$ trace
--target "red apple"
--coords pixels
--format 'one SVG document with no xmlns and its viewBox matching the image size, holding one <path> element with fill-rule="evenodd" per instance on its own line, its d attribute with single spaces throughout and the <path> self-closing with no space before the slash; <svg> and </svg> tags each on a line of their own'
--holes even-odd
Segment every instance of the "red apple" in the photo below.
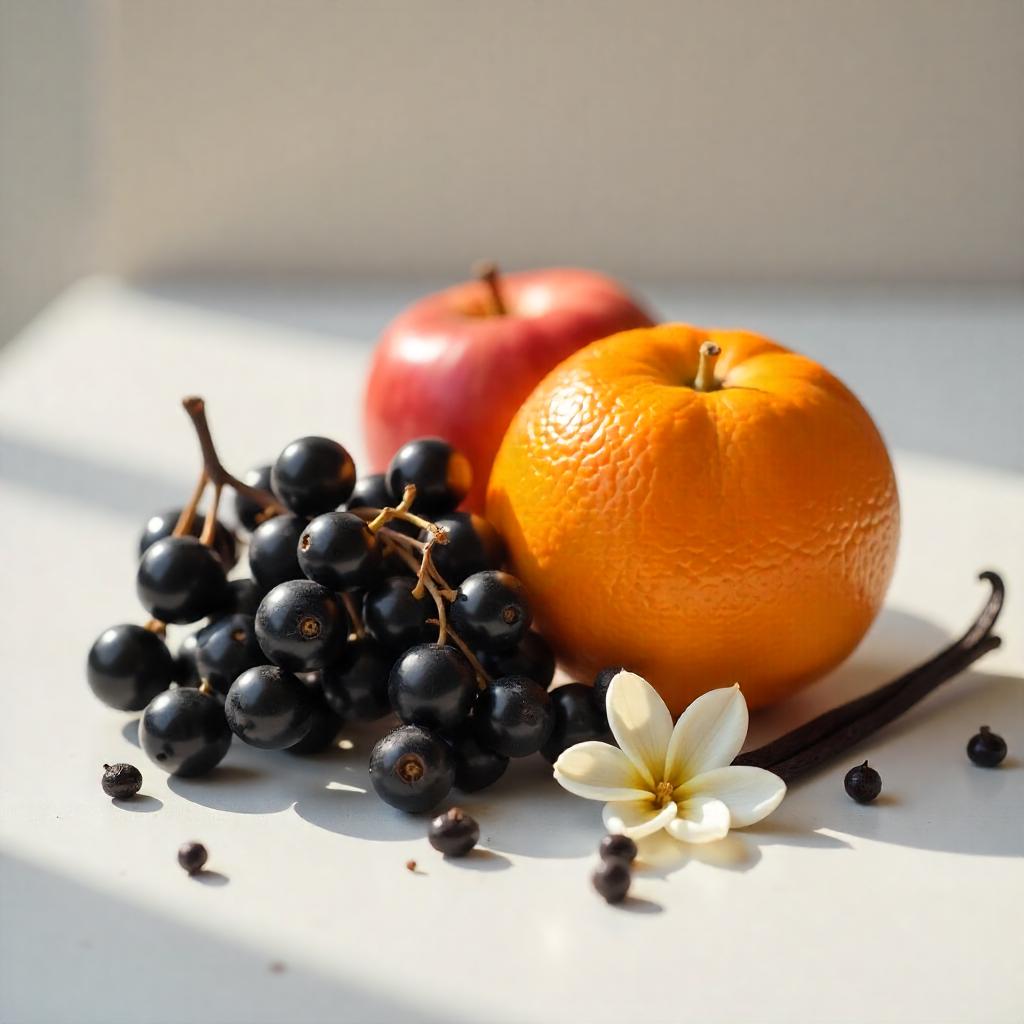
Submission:
<svg viewBox="0 0 1024 1024">
<path fill-rule="evenodd" d="M 651 325 L 651 318 L 620 285 L 602 274 L 582 269 L 550 269 L 510 274 L 499 279 L 493 267 L 483 269 L 480 280 L 460 284 L 421 299 L 398 316 L 383 333 L 373 359 L 365 398 L 364 429 L 370 456 L 376 471 L 383 471 L 395 451 L 408 440 L 423 436 L 440 436 L 465 454 L 472 464 L 475 479 L 464 507 L 481 511 L 491 465 L 507 427 L 519 406 L 547 373 L 576 350 L 596 340 L 627 329 Z"/>
</svg>

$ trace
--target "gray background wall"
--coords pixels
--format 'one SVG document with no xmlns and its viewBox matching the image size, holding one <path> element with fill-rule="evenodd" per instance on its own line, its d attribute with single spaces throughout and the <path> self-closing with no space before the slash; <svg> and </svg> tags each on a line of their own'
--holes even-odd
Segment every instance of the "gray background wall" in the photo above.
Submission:
<svg viewBox="0 0 1024 1024">
<path fill-rule="evenodd" d="M 3 74 L 0 131 L 0 256 L 3 260 L 3 325 L 10 329 L 55 282 L 92 265 L 132 275 L 451 275 L 485 252 L 510 265 L 577 262 L 638 278 L 670 281 L 901 282 L 1024 282 L 1024 4 L 1021 0 L 622 0 L 507 0 L 287 0 L 0 0 Z"/>
</svg>

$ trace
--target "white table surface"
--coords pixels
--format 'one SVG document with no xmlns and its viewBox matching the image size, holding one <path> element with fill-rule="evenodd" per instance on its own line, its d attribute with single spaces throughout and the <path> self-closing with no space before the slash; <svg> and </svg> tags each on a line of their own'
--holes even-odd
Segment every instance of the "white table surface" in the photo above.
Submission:
<svg viewBox="0 0 1024 1024">
<path fill-rule="evenodd" d="M 265 460 L 296 435 L 325 432 L 359 451 L 358 396 L 373 334 L 407 291 L 351 288 L 332 299 L 271 298 L 259 291 L 136 290 L 96 279 L 74 288 L 0 355 L 0 562 L 4 681 L 0 842 L 0 1020 L 5 1022 L 608 1021 L 1021 1021 L 1024 1017 L 1021 907 L 1024 903 L 1024 603 L 1024 480 L 1016 473 L 895 450 L 905 521 L 898 569 L 884 612 L 856 655 L 828 679 L 754 721 L 751 741 L 760 741 L 921 661 L 972 618 L 987 592 L 973 577 L 987 566 L 1003 572 L 1011 589 L 1000 627 L 1006 645 L 850 756 L 793 789 L 779 810 L 763 824 L 692 852 L 665 841 L 648 850 L 628 908 L 606 907 L 587 880 L 602 831 L 598 806 L 559 790 L 540 758 L 519 762 L 495 788 L 461 801 L 481 821 L 485 855 L 447 864 L 425 844 L 423 819 L 403 817 L 366 791 L 365 761 L 374 733 L 354 733 L 354 748 L 307 760 L 235 746 L 216 775 L 195 781 L 169 779 L 143 757 L 131 740 L 133 716 L 106 710 L 88 693 L 83 670 L 87 646 L 106 625 L 142 618 L 134 599 L 135 536 L 147 513 L 182 502 L 194 478 L 198 454 L 178 399 L 201 392 L 226 461 L 237 469 Z M 876 305 L 836 292 L 825 302 L 793 296 L 663 292 L 661 309 L 694 320 L 717 318 L 774 332 L 812 354 L 831 354 L 897 444 L 948 440 L 954 453 L 1019 468 L 1024 422 L 1010 376 L 1021 368 L 1024 303 L 1019 297 L 880 296 Z M 100 765 L 126 758 L 143 769 L 145 797 L 128 807 L 114 807 L 99 788 Z M 1007 738 L 1012 757 L 997 771 L 977 770 L 964 757 L 965 741 L 983 721 Z M 885 795 L 872 807 L 855 806 L 841 791 L 844 770 L 866 756 L 882 771 Z M 914 397 L 917 381 L 871 373 L 881 351 L 911 370 L 922 342 L 938 353 L 922 378 L 930 398 Z M 965 379 L 948 358 L 958 332 L 969 326 L 984 351 L 986 373 Z M 207 844 L 215 874 L 200 883 L 177 868 L 175 850 L 187 838 Z M 956 430 L 934 420 L 944 403 Z"/>
</svg>

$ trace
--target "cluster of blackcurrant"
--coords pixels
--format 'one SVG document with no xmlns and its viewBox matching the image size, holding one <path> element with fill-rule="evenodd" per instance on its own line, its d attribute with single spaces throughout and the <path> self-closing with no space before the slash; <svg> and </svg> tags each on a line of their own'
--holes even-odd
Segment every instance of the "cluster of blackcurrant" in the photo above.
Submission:
<svg viewBox="0 0 1024 1024">
<path fill-rule="evenodd" d="M 342 725 L 396 714 L 402 723 L 376 744 L 369 759 L 372 786 L 385 801 L 409 812 L 431 810 L 455 787 L 467 793 L 489 786 L 503 774 L 510 758 L 541 752 L 552 761 L 570 744 L 605 734 L 602 699 L 613 669 L 599 676 L 596 687 L 575 683 L 547 692 L 555 670 L 551 650 L 532 626 L 529 602 L 520 581 L 503 570 L 504 544 L 488 521 L 457 510 L 472 481 L 468 461 L 440 439 L 411 440 L 395 455 L 386 473 L 359 477 L 345 448 L 323 437 L 305 437 L 286 446 L 272 466 L 260 466 L 239 480 L 222 467 L 200 398 L 183 402 L 197 432 L 204 470 L 186 507 L 149 519 L 141 539 L 136 592 L 152 619 L 145 625 L 117 625 L 103 632 L 88 653 L 88 679 L 97 697 L 117 709 L 140 710 L 139 743 L 153 761 L 175 775 L 202 775 L 222 761 L 234 736 L 255 747 L 314 753 L 334 745 Z M 223 490 L 232 489 L 239 529 L 248 534 L 249 578 L 227 579 L 240 551 L 238 537 L 217 518 Z M 200 624 L 171 655 L 165 639 L 168 625 Z M 204 516 L 198 509 L 211 486 L 213 495 Z"/>
</svg>

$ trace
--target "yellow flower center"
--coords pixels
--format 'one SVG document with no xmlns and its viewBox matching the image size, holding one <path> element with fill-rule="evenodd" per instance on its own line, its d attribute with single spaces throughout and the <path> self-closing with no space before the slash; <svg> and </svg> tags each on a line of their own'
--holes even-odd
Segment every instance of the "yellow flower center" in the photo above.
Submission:
<svg viewBox="0 0 1024 1024">
<path fill-rule="evenodd" d="M 662 781 L 657 784 L 654 793 L 656 802 L 658 807 L 664 807 L 670 800 L 675 787 L 669 781 Z"/>
</svg>

